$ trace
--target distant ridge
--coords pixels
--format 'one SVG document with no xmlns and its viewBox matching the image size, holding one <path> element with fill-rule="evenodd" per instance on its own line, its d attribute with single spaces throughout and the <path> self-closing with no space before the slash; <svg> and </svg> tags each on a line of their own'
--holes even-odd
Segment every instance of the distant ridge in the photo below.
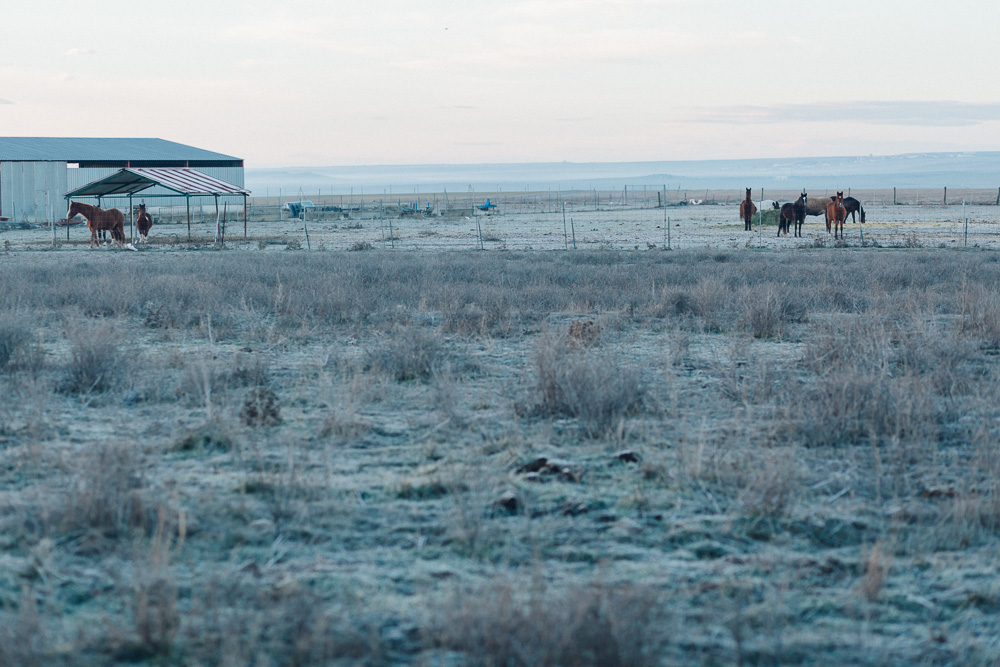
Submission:
<svg viewBox="0 0 1000 667">
<path fill-rule="evenodd" d="M 403 195 L 407 193 L 436 191 L 467 192 L 470 188 L 477 191 L 607 190 L 631 186 L 644 186 L 651 189 L 737 189 L 746 187 L 772 189 L 830 188 L 987 188 L 1000 187 L 1000 152 L 955 152 L 947 153 L 918 153 L 884 156 L 677 161 L 582 163 L 551 163 L 388 165 L 326 167 L 246 168 L 246 185 L 258 197 L 266 194 L 296 197 L 301 189 L 304 199 L 316 194 L 348 194 L 353 187 L 354 193 Z"/>
</svg>

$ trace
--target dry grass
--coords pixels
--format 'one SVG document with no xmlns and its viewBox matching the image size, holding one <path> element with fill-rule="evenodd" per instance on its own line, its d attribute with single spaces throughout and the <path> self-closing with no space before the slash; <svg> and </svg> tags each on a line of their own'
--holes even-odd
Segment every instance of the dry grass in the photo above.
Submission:
<svg viewBox="0 0 1000 667">
<path fill-rule="evenodd" d="M 164 510 L 160 500 L 154 497 L 149 486 L 144 453 L 132 443 L 110 443 L 98 444 L 83 454 L 77 463 L 60 508 L 56 511 L 58 530 L 74 533 L 93 531 L 104 538 L 116 539 L 137 533 L 141 535 L 154 529 L 160 511 Z"/>
<path fill-rule="evenodd" d="M 119 334 L 108 325 L 89 326 L 75 333 L 70 361 L 62 385 L 63 391 L 69 394 L 87 395 L 104 393 L 113 390 L 121 390 L 124 381 L 128 374 L 129 358 L 125 355 L 118 342 Z"/>
<path fill-rule="evenodd" d="M 30 330 L 26 322 L 20 317 L 13 313 L 4 313 L 0 318 L 0 370 L 6 369 L 16 357 L 18 353 L 30 339 Z"/>
<path fill-rule="evenodd" d="M 427 633 L 435 644 L 460 652 L 464 663 L 476 665 L 545 666 L 568 665 L 646 665 L 661 664 L 661 648 L 671 639 L 669 626 L 663 626 L 662 607 L 652 590 L 638 586 L 611 587 L 599 584 L 554 586 L 539 577 L 497 581 L 481 589 L 455 591 L 431 611 L 434 615 Z"/>
<path fill-rule="evenodd" d="M 577 419 L 589 435 L 594 436 L 621 431 L 625 419 L 639 410 L 646 401 L 646 394 L 642 385 L 639 370 L 625 364 L 611 354 L 588 351 L 563 337 L 542 341 L 535 353 L 534 386 L 526 403 L 526 413 L 551 417 L 569 417 Z"/>
<path fill-rule="evenodd" d="M 304 664 L 988 664 L 998 662 L 996 552 L 1000 545 L 1000 300 L 1000 259 L 992 252 L 804 247 L 781 253 L 720 251 L 535 253 L 247 252 L 11 255 L 0 268 L 0 364 L 6 392 L 0 406 L 0 664 Z"/>
</svg>

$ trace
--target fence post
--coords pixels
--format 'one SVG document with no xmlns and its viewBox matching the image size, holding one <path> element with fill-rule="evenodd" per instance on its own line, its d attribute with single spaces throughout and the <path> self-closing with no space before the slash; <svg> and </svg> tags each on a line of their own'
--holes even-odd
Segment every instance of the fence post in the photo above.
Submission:
<svg viewBox="0 0 1000 667">
<path fill-rule="evenodd" d="M 764 191 L 762 187 L 762 192 L 761 196 L 760 205 L 758 208 L 758 244 L 762 246 L 762 234 L 763 212 L 763 207 L 764 203 L 763 196 Z"/>
<path fill-rule="evenodd" d="M 568 250 L 567 225 L 566 221 L 565 202 L 563 202 L 562 207 L 562 214 L 564 226 L 564 249 Z"/>
<path fill-rule="evenodd" d="M 943 191 L 943 205 L 947 205 L 947 186 L 944 186 Z"/>
<path fill-rule="evenodd" d="M 965 212 L 965 202 L 963 199 L 963 208 L 964 230 L 964 246 L 967 247 L 968 225 L 968 219 Z"/>
</svg>

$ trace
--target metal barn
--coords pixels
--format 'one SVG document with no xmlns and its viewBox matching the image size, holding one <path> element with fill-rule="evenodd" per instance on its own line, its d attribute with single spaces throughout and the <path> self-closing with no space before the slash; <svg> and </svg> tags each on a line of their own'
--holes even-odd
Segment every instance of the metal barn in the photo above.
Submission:
<svg viewBox="0 0 1000 667">
<path fill-rule="evenodd" d="M 0 137 L 0 216 L 16 222 L 49 222 L 63 219 L 67 209 L 63 194 L 130 167 L 156 168 L 173 167 L 192 168 L 226 183 L 242 188 L 244 184 L 244 165 L 242 159 L 157 138 L 66 138 Z M 193 197 L 189 203 L 194 206 L 214 206 L 217 200 L 212 197 Z M 217 199 L 233 206 L 243 203 L 243 196 L 235 195 Z M 171 194 L 167 189 L 154 188 L 142 193 L 149 196 Z"/>
</svg>

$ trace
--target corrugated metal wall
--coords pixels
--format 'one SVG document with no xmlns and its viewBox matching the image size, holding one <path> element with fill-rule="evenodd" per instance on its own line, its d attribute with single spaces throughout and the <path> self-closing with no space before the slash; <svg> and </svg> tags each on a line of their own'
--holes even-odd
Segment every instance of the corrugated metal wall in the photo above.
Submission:
<svg viewBox="0 0 1000 667">
<path fill-rule="evenodd" d="M 14 222 L 46 222 L 53 218 L 60 219 L 65 217 L 66 205 L 63 195 L 67 190 L 67 170 L 65 162 L 1 162 L 0 167 L 0 215 L 11 218 Z"/>
<path fill-rule="evenodd" d="M 51 219 L 60 220 L 65 217 L 67 203 L 63 196 L 66 192 L 116 172 L 119 168 L 67 168 L 67 162 L 48 162 L 0 162 L 0 215 L 10 218 L 16 222 L 47 222 Z M 144 202 L 149 206 L 185 206 L 184 197 L 164 198 L 150 195 L 170 194 L 170 191 L 157 187 L 140 193 L 134 197 L 134 204 Z M 244 171 L 242 167 L 198 167 L 199 171 L 229 183 L 244 187 Z M 128 197 L 120 198 L 104 198 L 101 203 L 105 207 L 118 207 L 125 211 L 127 207 Z M 214 209 L 215 197 L 192 197 L 191 208 L 202 206 Z M 228 201 L 230 209 L 243 204 L 243 196 L 224 196 L 219 198 L 220 207 Z"/>
</svg>

